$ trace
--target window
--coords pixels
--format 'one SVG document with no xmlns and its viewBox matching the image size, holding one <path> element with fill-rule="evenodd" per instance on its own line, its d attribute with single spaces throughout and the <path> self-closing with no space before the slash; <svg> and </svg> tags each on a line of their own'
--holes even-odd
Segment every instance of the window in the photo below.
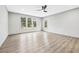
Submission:
<svg viewBox="0 0 79 59">
<path fill-rule="evenodd" d="M 33 21 L 33 27 L 36 27 L 36 21 Z"/>
<path fill-rule="evenodd" d="M 47 21 L 45 19 L 45 26 L 44 26 L 46 29 L 47 25 Z"/>
<path fill-rule="evenodd" d="M 26 18 L 25 17 L 21 17 L 21 27 L 24 27 L 22 28 L 26 27 Z"/>
<path fill-rule="evenodd" d="M 30 28 L 34 28 L 37 27 L 37 24 L 35 19 L 29 18 L 26 19 L 26 17 L 21 17 L 21 25 L 22 29 Z"/>
<path fill-rule="evenodd" d="M 31 18 L 29 18 L 27 19 L 28 27 L 32 27 L 32 22 Z"/>
</svg>

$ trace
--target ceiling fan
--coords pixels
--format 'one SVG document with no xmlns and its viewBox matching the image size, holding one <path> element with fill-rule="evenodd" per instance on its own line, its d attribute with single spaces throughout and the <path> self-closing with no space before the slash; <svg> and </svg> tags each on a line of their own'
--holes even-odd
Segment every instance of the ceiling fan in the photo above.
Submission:
<svg viewBox="0 0 79 59">
<path fill-rule="evenodd" d="M 45 5 L 40 7 L 42 8 L 36 11 L 39 11 L 48 12 L 46 11 L 47 5 Z"/>
</svg>

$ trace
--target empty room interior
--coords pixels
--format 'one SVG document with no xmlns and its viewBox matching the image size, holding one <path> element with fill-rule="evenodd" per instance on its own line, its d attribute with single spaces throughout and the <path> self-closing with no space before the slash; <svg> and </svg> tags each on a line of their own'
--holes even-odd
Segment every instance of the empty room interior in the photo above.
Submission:
<svg viewBox="0 0 79 59">
<path fill-rule="evenodd" d="M 0 53 L 79 53 L 79 5 L 0 5 Z"/>
</svg>

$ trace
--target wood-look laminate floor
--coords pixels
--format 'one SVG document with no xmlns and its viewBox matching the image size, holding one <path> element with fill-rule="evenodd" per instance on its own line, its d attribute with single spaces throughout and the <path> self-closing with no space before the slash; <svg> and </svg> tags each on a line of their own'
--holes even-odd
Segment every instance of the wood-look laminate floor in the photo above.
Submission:
<svg viewBox="0 0 79 59">
<path fill-rule="evenodd" d="M 79 38 L 77 38 L 61 35 L 52 33 L 44 32 L 33 32 L 31 33 L 26 33 L 14 35 L 8 36 L 7 40 L 6 40 L 2 46 L 1 48 L 0 46 L 0 53 L 78 53 L 79 51 Z"/>
</svg>

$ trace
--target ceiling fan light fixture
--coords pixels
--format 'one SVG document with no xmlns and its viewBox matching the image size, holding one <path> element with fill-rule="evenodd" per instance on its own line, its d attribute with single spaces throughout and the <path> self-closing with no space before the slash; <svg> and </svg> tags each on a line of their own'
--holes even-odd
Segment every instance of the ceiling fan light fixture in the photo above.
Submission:
<svg viewBox="0 0 79 59">
<path fill-rule="evenodd" d="M 46 5 L 42 6 L 43 13 L 44 12 L 48 12 L 46 11 L 47 5 Z"/>
<path fill-rule="evenodd" d="M 43 11 L 46 12 L 48 11 Z"/>
</svg>

